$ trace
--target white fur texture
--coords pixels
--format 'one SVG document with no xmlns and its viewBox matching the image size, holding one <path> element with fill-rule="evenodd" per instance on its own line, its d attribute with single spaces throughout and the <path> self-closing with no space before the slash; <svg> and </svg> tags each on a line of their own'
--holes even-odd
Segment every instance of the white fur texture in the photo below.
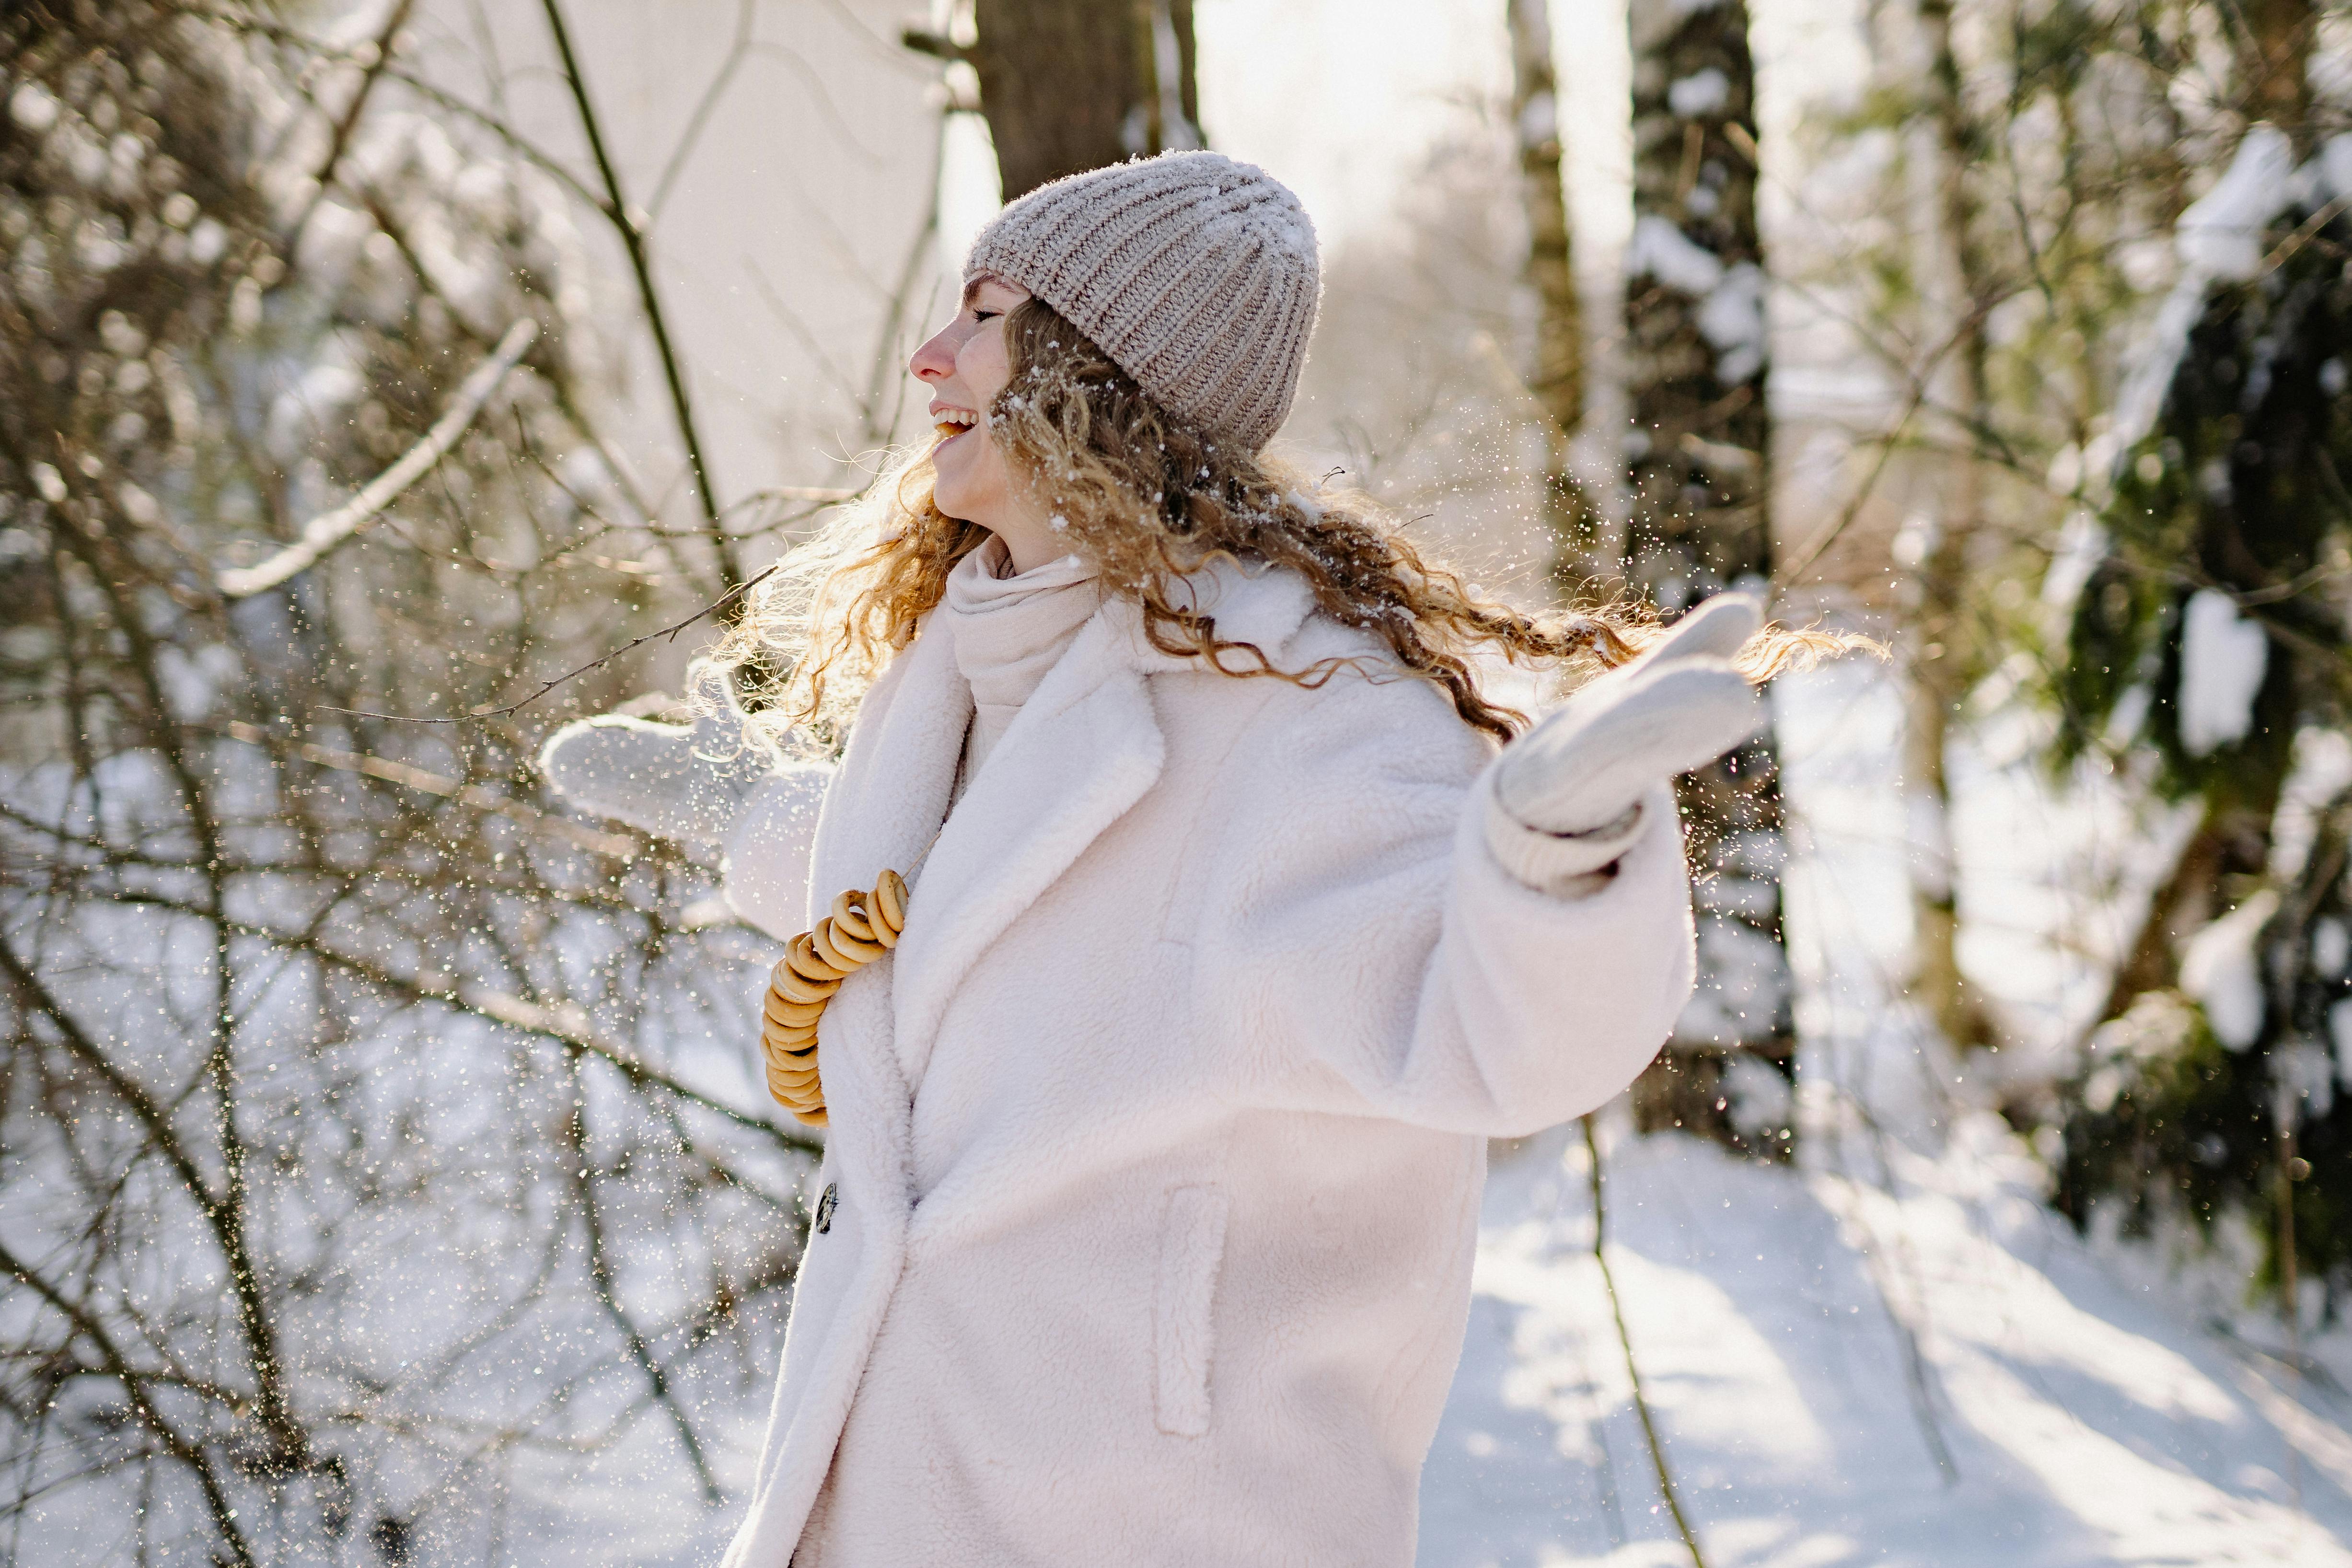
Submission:
<svg viewBox="0 0 2352 1568">
<path fill-rule="evenodd" d="M 1487 853 L 1478 787 L 1494 753 L 1424 682 L 1342 675 L 1319 690 L 1202 672 L 1150 649 L 1121 604 L 1091 619 L 975 775 L 919 875 L 899 947 L 845 983 L 822 1024 L 830 1142 L 818 1184 L 838 1184 L 838 1209 L 803 1262 L 769 1433 L 729 1568 L 1411 1563 L 1418 1476 L 1462 1342 L 1486 1138 L 1528 1133 L 1598 1106 L 1628 1084 L 1664 1040 L 1693 983 L 1691 903 L 1671 799 L 1658 788 L 1616 876 L 1594 897 L 1560 900 L 1512 880 Z M 869 694 L 822 812 L 804 908 L 913 860 L 945 813 L 971 699 L 936 620 Z M 1297 578 L 1223 574 L 1215 607 L 1221 635 L 1250 640 L 1287 667 L 1373 649 L 1366 636 L 1317 617 Z M 739 906 L 778 907 L 782 889 L 747 890 L 761 876 L 800 886 L 793 846 L 768 861 L 739 841 L 732 873 Z"/>
</svg>

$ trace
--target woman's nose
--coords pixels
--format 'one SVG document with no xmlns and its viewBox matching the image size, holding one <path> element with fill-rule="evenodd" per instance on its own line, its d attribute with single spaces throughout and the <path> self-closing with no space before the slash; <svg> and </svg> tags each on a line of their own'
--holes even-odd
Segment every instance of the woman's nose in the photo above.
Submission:
<svg viewBox="0 0 2352 1568">
<path fill-rule="evenodd" d="M 911 374 L 919 379 L 927 382 L 941 380 L 952 374 L 955 363 L 953 346 L 949 341 L 950 332 L 943 329 L 919 346 L 908 362 Z"/>
</svg>

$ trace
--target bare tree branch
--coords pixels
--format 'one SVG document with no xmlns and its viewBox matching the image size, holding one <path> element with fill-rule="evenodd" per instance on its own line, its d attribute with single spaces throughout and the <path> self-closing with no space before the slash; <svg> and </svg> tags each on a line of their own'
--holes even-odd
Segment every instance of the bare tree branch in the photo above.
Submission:
<svg viewBox="0 0 2352 1568">
<path fill-rule="evenodd" d="M 739 0 L 735 31 L 723 62 L 703 91 L 660 174 L 647 205 L 648 222 L 657 219 L 702 132 L 734 75 L 750 54 L 757 0 Z"/>
<path fill-rule="evenodd" d="M 509 326 L 491 355 L 463 382 L 443 415 L 416 444 L 345 504 L 306 523 L 298 541 L 252 568 L 225 570 L 216 575 L 220 592 L 227 598 L 243 598 L 276 586 L 302 572 L 356 534 L 449 452 L 539 334 L 538 322 L 526 317 Z"/>
<path fill-rule="evenodd" d="M 730 601 L 742 583 L 722 521 L 721 509 L 696 421 L 682 364 L 673 343 L 655 279 L 644 225 L 627 203 L 574 51 L 560 0 L 541 1 L 572 100 L 606 195 L 600 205 L 622 241 L 663 372 L 719 576 Z"/>
<path fill-rule="evenodd" d="M 236 1563 L 252 1568 L 257 1562 L 237 1522 L 237 1515 L 216 1469 L 199 1444 L 178 1430 L 163 1415 L 148 1393 L 145 1381 L 96 1316 L 69 1299 L 0 1241 L 0 1269 L 24 1282 L 68 1321 L 76 1333 L 88 1340 L 100 1355 L 105 1372 L 120 1384 L 144 1427 L 194 1475 L 215 1525 Z"/>
<path fill-rule="evenodd" d="M 656 630 L 640 636 L 610 651 L 558 676 L 542 681 L 533 692 L 510 704 L 478 708 L 463 716 L 448 718 L 417 717 L 324 706 L 319 710 L 383 721 L 429 725 L 450 725 L 510 716 L 569 681 L 608 664 L 637 647 L 654 640 L 667 639 L 674 642 L 678 633 L 714 614 L 720 612 L 782 569 L 781 561 L 684 618 Z"/>
</svg>

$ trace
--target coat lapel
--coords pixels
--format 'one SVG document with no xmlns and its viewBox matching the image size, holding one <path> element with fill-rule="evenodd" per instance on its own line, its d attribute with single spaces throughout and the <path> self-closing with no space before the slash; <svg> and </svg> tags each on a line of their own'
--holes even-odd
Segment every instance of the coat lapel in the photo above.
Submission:
<svg viewBox="0 0 2352 1568">
<path fill-rule="evenodd" d="M 812 923 L 828 910 L 835 895 L 850 888 L 870 889 L 886 868 L 907 875 L 947 815 L 963 739 L 973 711 L 970 689 L 955 664 L 952 641 L 943 631 L 929 628 L 893 661 L 864 700 L 839 769 L 824 802 L 813 848 L 809 916 Z"/>
<path fill-rule="evenodd" d="M 844 889 L 872 888 L 884 869 L 911 867 L 946 812 L 971 701 L 946 637 L 922 637 L 895 660 L 869 690 L 821 812 L 812 858 L 809 917 L 812 926 Z M 827 1148 L 839 1165 L 845 1189 L 901 1227 L 910 1194 L 909 1119 L 913 1094 L 893 1052 L 887 975 L 869 971 L 851 975 L 828 1010 L 823 1028 L 824 1089 L 831 1116 Z M 894 1244 L 875 1251 L 877 1266 L 896 1267 Z"/>
<path fill-rule="evenodd" d="M 951 630 L 936 617 L 869 692 L 819 821 L 810 893 L 813 921 L 843 889 L 870 887 L 885 867 L 908 874 L 913 886 L 907 929 L 887 969 L 895 1061 L 868 1063 L 882 1111 L 903 1116 L 926 1068 L 949 998 L 991 943 L 1154 784 L 1165 752 L 1146 677 L 1192 668 L 1194 661 L 1151 648 L 1134 605 L 1114 599 L 1089 621 L 1006 731 L 944 826 L 972 704 L 969 687 L 956 666 Z M 1199 608 L 1216 616 L 1218 634 L 1278 657 L 1313 606 L 1306 583 L 1288 572 L 1249 573 L 1220 561 L 1183 584 Z"/>
<path fill-rule="evenodd" d="M 919 1086 L 949 1002 L 961 980 L 1007 927 L 1150 788 L 1161 773 L 1165 746 L 1145 678 L 1192 668 L 1195 661 L 1155 650 L 1142 633 L 1140 613 L 1133 604 L 1113 599 L 1096 614 L 1008 728 L 941 832 L 914 888 L 907 930 L 896 956 L 892 986 L 898 1062 L 909 1083 Z M 1215 615 L 1220 637 L 1256 644 L 1270 658 L 1277 657 L 1313 607 L 1305 580 L 1285 572 L 1247 573 L 1223 560 L 1184 583 L 1196 608 Z"/>
<path fill-rule="evenodd" d="M 1098 612 L 1020 711 L 958 804 L 914 884 L 907 929 L 895 959 L 893 995 L 899 1062 L 910 1083 L 920 1083 L 945 1006 L 964 974 L 1019 913 L 1044 893 L 1097 837 L 1140 798 L 1160 773 L 1164 746 L 1142 676 L 1134 667 L 1127 629 L 1118 616 Z"/>
</svg>

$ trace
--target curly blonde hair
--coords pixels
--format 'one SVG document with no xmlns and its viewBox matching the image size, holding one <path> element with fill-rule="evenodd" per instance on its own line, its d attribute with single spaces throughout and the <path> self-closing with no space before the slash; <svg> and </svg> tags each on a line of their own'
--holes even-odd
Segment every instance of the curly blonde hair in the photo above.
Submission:
<svg viewBox="0 0 2352 1568">
<path fill-rule="evenodd" d="M 1627 662 L 1664 631 L 1646 605 L 1603 602 L 1555 616 L 1531 616 L 1473 594 L 1456 574 L 1426 559 L 1369 498 L 1317 486 L 1273 459 L 1208 437 L 1166 414 L 1098 346 L 1044 301 L 1031 298 L 1006 315 L 1009 380 L 988 411 L 987 432 L 1073 547 L 1097 568 L 1105 591 L 1139 605 L 1146 636 L 1162 653 L 1199 657 L 1223 674 L 1319 686 L 1353 660 L 1329 658 L 1297 671 L 1279 668 L 1255 646 L 1218 637 L 1214 616 L 1191 612 L 1180 582 L 1217 557 L 1290 568 L 1306 580 L 1324 614 L 1374 635 L 1396 667 L 1443 689 L 1465 724 L 1506 742 L 1526 726 L 1527 716 L 1482 696 L 1469 660 L 1483 647 L 1528 668 L 1606 668 Z M 709 658 L 709 668 L 730 674 L 753 711 L 752 739 L 774 747 L 797 726 L 821 747 L 836 741 L 867 684 L 943 596 L 950 569 L 990 534 L 938 510 L 929 445 L 903 458 L 768 580 Z M 1739 654 L 1741 669 L 1757 681 L 1858 644 L 1844 635 L 1769 627 Z"/>
</svg>

